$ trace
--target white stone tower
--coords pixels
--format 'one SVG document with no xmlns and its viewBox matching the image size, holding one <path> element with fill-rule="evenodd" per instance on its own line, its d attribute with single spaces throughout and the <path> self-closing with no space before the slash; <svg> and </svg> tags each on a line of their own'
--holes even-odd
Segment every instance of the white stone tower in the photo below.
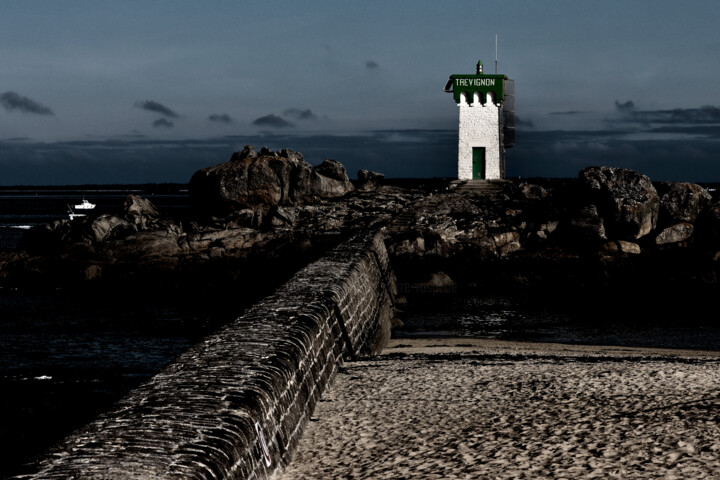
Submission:
<svg viewBox="0 0 720 480">
<path fill-rule="evenodd" d="M 505 177 L 505 149 L 513 146 L 515 138 L 514 119 L 514 81 L 503 75 L 484 74 L 482 62 L 478 61 L 476 75 L 461 74 L 451 75 L 445 87 L 446 92 L 452 93 L 459 109 L 458 152 L 458 178 L 462 180 L 479 179 L 499 179 Z"/>
</svg>

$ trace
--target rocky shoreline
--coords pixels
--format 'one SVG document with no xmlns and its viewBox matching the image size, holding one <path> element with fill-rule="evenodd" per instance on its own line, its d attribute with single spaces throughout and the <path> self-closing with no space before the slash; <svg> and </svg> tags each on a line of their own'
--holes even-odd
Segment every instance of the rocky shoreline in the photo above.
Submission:
<svg viewBox="0 0 720 480">
<path fill-rule="evenodd" d="M 356 182 L 350 182 L 342 164 L 331 159 L 311 168 L 296 151 L 255 151 L 250 145 L 225 163 L 196 172 L 190 183 L 190 205 L 185 215 L 166 216 L 144 198 L 130 195 L 119 214 L 58 221 L 28 231 L 19 250 L 0 252 L 0 282 L 4 285 L 48 284 L 162 276 L 183 279 L 222 275 L 234 278 L 244 275 L 248 265 L 265 263 L 279 269 L 295 269 L 357 231 L 382 230 L 390 256 L 401 282 L 448 284 L 471 288 L 541 286 L 545 288 L 612 285 L 640 288 L 652 284 L 712 289 L 717 286 L 720 251 L 720 203 L 700 185 L 678 182 L 655 182 L 638 172 L 608 167 L 592 167 L 582 170 L 576 179 L 532 179 L 489 182 L 493 188 L 478 191 L 461 182 L 446 180 L 390 180 L 375 172 L 360 171 Z"/>
</svg>

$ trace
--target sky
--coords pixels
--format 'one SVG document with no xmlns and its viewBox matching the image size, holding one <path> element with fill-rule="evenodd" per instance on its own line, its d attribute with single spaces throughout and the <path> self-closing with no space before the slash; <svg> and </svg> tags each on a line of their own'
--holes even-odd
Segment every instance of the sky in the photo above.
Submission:
<svg viewBox="0 0 720 480">
<path fill-rule="evenodd" d="M 442 91 L 450 74 L 473 73 L 478 59 L 483 61 L 486 73 L 494 73 L 497 35 L 498 71 L 515 80 L 517 132 L 515 146 L 506 153 L 508 177 L 575 177 L 584 166 L 606 165 L 635 169 L 657 180 L 720 182 L 720 101 L 719 97 L 720 3 L 715 0 L 546 0 L 446 0 L 285 1 L 87 0 L 3 0 L 0 10 L 0 185 L 187 182 L 196 170 L 226 161 L 246 144 L 298 150 L 311 165 L 332 157 L 345 165 L 351 178 L 363 167 L 394 177 L 452 177 L 456 176 L 458 111 L 451 95 Z"/>
</svg>

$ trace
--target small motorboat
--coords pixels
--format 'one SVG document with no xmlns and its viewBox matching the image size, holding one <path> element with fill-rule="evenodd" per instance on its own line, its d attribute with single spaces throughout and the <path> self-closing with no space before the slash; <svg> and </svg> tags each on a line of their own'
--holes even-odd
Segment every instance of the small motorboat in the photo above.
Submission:
<svg viewBox="0 0 720 480">
<path fill-rule="evenodd" d="M 84 198 L 80 204 L 73 205 L 76 210 L 89 210 L 93 209 L 97 206 L 85 199 Z"/>
</svg>

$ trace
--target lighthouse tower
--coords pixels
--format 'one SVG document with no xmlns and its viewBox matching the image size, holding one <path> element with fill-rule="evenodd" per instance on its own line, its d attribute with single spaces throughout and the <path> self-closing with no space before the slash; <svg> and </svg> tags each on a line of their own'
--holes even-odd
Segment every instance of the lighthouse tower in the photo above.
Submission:
<svg viewBox="0 0 720 480">
<path fill-rule="evenodd" d="M 513 146 L 515 139 L 514 116 L 514 81 L 502 74 L 484 74 L 482 62 L 478 60 L 476 74 L 461 74 L 451 75 L 445 87 L 446 92 L 452 93 L 459 110 L 458 151 L 458 178 L 462 180 L 479 179 L 499 179 L 505 177 L 505 149 Z"/>
</svg>

